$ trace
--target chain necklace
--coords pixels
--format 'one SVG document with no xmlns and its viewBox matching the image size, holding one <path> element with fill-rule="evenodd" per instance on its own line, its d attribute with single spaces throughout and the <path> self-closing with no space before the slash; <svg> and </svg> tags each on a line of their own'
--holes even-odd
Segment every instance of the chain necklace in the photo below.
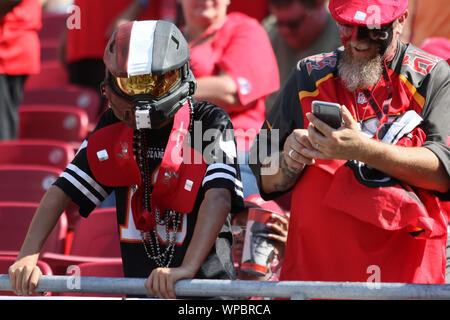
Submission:
<svg viewBox="0 0 450 320">
<path fill-rule="evenodd" d="M 163 219 L 160 219 L 159 214 L 159 210 L 156 210 L 156 220 L 157 224 L 161 225 L 165 225 L 166 239 L 168 245 L 162 250 L 158 237 L 157 233 L 156 228 L 150 231 L 145 232 L 141 231 L 141 237 L 144 248 L 146 254 L 149 259 L 154 261 L 159 267 L 169 267 L 174 255 L 176 242 L 176 236 L 178 231 L 181 224 L 181 213 L 177 213 L 172 210 L 168 210 L 165 215 Z M 172 227 L 173 231 L 171 237 L 170 228 L 170 222 L 172 222 Z M 147 241 L 150 246 L 150 253 L 147 246 L 147 245 Z"/>
<path fill-rule="evenodd" d="M 140 231 L 142 243 L 146 254 L 149 259 L 155 262 L 158 267 L 169 267 L 174 256 L 176 243 L 176 237 L 180 229 L 181 223 L 181 216 L 183 215 L 172 210 L 166 210 L 165 214 L 161 217 L 160 209 L 156 208 L 154 213 L 156 224 L 152 231 Z M 148 130 L 134 130 L 133 141 L 133 151 L 139 167 L 143 183 L 144 193 L 144 199 L 142 205 L 147 211 L 151 212 L 151 196 L 153 188 L 151 182 L 150 163 L 148 155 L 148 147 L 147 136 Z M 158 239 L 157 229 L 157 225 L 164 226 L 167 244 L 166 246 L 162 245 Z M 193 108 L 190 98 L 188 102 L 190 110 L 190 120 L 188 130 L 191 132 L 193 121 Z M 150 250 L 147 245 L 148 242 Z"/>
</svg>

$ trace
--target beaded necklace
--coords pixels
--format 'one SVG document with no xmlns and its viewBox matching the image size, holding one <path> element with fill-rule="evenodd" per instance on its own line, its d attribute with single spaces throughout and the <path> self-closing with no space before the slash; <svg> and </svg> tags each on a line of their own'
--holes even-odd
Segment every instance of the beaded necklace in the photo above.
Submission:
<svg viewBox="0 0 450 320">
<path fill-rule="evenodd" d="M 162 217 L 160 212 L 157 208 L 154 213 L 156 224 L 153 230 L 145 231 L 140 230 L 143 246 L 146 254 L 149 259 L 154 261 L 158 267 L 169 267 L 175 254 L 176 237 L 180 227 L 182 214 L 171 210 L 166 210 Z M 148 152 L 149 148 L 147 138 L 148 129 L 134 130 L 133 141 L 133 148 L 135 157 L 140 170 L 143 183 L 144 193 L 143 208 L 151 213 L 151 196 L 153 188 L 151 182 L 151 176 Z M 157 231 L 157 225 L 164 226 L 166 235 L 167 247 L 159 243 Z M 188 98 L 190 116 L 188 132 L 192 132 L 193 118 L 193 106 L 190 98 Z M 137 185 L 132 187 L 136 189 Z M 170 231 L 172 228 L 172 235 Z"/>
</svg>

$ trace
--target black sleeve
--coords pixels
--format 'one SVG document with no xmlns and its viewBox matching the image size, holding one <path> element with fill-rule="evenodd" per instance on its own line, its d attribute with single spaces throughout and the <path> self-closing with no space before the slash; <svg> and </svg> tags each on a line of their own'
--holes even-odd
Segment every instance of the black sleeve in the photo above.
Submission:
<svg viewBox="0 0 450 320">
<path fill-rule="evenodd" d="M 232 123 L 227 113 L 220 107 L 204 102 L 195 102 L 194 125 L 191 144 L 198 151 L 198 145 L 202 144 L 202 153 L 208 166 L 202 184 L 204 192 L 212 188 L 224 188 L 230 190 L 232 196 L 231 213 L 236 213 L 240 212 L 244 209 L 243 196 L 243 186 L 241 181 L 240 170 L 237 161 L 236 143 Z M 201 132 L 201 136 L 197 133 Z"/>
<path fill-rule="evenodd" d="M 256 178 L 261 196 L 266 200 L 274 199 L 289 191 L 289 190 L 267 194 L 262 191 L 261 184 L 261 175 L 266 174 L 274 174 L 277 168 L 262 168 L 262 163 L 271 155 L 282 150 L 286 139 L 294 129 L 303 128 L 303 114 L 298 93 L 299 93 L 298 80 L 301 75 L 301 67 L 294 69 L 291 73 L 290 77 L 277 97 L 273 106 L 253 144 L 250 150 L 249 159 L 249 164 L 252 171 Z"/>
</svg>

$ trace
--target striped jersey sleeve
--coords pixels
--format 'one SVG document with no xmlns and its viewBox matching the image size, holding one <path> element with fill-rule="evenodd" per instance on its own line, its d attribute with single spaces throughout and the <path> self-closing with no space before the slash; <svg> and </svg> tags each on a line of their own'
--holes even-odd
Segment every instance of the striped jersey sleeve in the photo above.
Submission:
<svg viewBox="0 0 450 320">
<path fill-rule="evenodd" d="M 206 193 L 207 189 L 215 188 L 225 188 L 231 191 L 232 197 L 231 213 L 236 213 L 240 212 L 244 209 L 243 194 L 243 189 L 237 157 L 236 144 L 232 123 L 227 113 L 221 108 L 211 104 L 202 102 L 196 102 L 194 115 L 195 121 L 193 135 L 192 133 L 194 147 L 199 144 L 195 140 L 201 139 L 195 129 L 201 127 L 202 154 L 208 166 L 202 183 L 202 187 Z"/>
<path fill-rule="evenodd" d="M 57 186 L 61 189 L 80 207 L 79 211 L 82 216 L 87 217 L 91 211 L 103 202 L 113 190 L 113 188 L 105 186 L 98 182 L 94 177 L 89 167 L 86 148 L 89 140 L 87 138 L 80 147 L 71 163 L 66 168 L 64 171 L 54 183 Z M 116 119 L 114 118 L 110 112 L 106 112 L 100 121 L 96 129 L 114 123 Z"/>
</svg>

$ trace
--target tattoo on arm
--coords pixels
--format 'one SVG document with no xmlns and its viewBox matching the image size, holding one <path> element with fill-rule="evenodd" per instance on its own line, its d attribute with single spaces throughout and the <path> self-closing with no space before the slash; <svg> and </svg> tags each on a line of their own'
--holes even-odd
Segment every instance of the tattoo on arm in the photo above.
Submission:
<svg viewBox="0 0 450 320">
<path fill-rule="evenodd" d="M 288 166 L 286 162 L 282 153 L 280 153 L 280 159 L 282 176 L 280 182 L 275 184 L 274 186 L 277 191 L 284 191 L 290 188 L 297 180 L 300 174 L 303 170 L 299 168 L 291 167 Z"/>
</svg>

